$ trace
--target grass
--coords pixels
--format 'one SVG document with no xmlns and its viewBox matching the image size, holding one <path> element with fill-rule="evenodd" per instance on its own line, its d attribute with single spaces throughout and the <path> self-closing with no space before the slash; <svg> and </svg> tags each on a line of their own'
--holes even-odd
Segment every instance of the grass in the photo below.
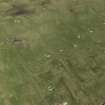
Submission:
<svg viewBox="0 0 105 105">
<path fill-rule="evenodd" d="M 0 0 L 0 105 L 102 105 L 105 101 L 105 34 L 105 12 L 105 0 L 42 0 L 5 0 Z"/>
</svg>

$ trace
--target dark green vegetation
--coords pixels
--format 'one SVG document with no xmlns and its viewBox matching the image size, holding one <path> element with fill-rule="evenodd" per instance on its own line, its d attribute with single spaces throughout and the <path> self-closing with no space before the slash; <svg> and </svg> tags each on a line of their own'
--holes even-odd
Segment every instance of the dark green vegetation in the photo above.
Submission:
<svg viewBox="0 0 105 105">
<path fill-rule="evenodd" d="M 105 1 L 103 0 L 0 0 L 0 105 L 102 105 L 105 101 Z"/>
</svg>

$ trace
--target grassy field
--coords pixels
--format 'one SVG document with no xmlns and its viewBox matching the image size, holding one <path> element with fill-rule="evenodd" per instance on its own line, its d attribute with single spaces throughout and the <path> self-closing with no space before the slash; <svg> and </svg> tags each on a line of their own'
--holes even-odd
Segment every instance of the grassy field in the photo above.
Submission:
<svg viewBox="0 0 105 105">
<path fill-rule="evenodd" d="M 105 101 L 105 1 L 103 0 L 0 0 L 0 105 L 104 105 Z"/>
</svg>

